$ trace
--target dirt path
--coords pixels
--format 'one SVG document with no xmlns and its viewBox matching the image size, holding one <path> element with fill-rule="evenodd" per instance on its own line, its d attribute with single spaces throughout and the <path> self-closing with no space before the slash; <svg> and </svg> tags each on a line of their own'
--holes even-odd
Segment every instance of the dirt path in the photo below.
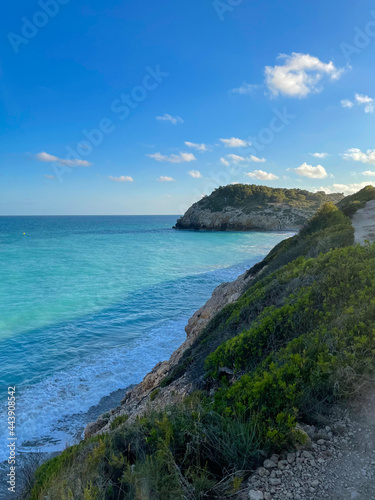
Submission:
<svg viewBox="0 0 375 500">
<path fill-rule="evenodd" d="M 352 219 L 352 223 L 355 231 L 355 242 L 357 243 L 364 244 L 367 239 L 371 242 L 375 241 L 375 200 L 371 200 L 366 204 L 365 208 L 358 210 Z"/>
</svg>

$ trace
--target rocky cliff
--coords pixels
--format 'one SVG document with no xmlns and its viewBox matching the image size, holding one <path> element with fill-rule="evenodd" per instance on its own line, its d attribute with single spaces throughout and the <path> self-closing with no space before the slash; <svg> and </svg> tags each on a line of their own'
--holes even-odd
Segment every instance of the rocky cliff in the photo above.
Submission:
<svg viewBox="0 0 375 500">
<path fill-rule="evenodd" d="M 237 184 L 219 188 L 210 195 L 195 203 L 177 222 L 174 228 L 179 229 L 229 231 L 239 231 L 258 230 L 262 231 L 285 230 L 299 230 L 306 222 L 320 207 L 324 202 L 331 201 L 337 204 L 344 196 L 340 194 L 327 195 L 323 192 L 313 193 L 304 190 L 292 189 L 275 189 L 263 186 Z"/>
</svg>

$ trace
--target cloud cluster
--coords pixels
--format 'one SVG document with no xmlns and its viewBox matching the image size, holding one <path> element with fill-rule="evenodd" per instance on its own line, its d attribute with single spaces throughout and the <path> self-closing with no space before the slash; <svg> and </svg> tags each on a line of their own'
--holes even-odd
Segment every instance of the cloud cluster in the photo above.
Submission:
<svg viewBox="0 0 375 500">
<path fill-rule="evenodd" d="M 274 174 L 265 172 L 265 171 L 260 170 L 256 170 L 252 172 L 244 173 L 249 177 L 254 178 L 260 180 L 275 180 L 280 178 Z"/>
<path fill-rule="evenodd" d="M 329 77 L 330 80 L 338 80 L 343 72 L 343 69 L 336 68 L 332 61 L 325 63 L 321 61 L 317 58 L 308 54 L 292 53 L 291 55 L 283 54 L 279 55 L 278 59 L 282 60 L 283 64 L 272 66 L 266 66 L 265 70 L 266 82 L 268 88 L 275 97 L 280 94 L 288 97 L 303 98 L 307 96 L 311 93 L 319 93 L 322 89 L 320 84 L 324 76 Z"/>
<path fill-rule="evenodd" d="M 355 96 L 354 101 L 348 100 L 350 99 L 345 99 L 341 101 L 341 104 L 343 108 L 352 108 L 356 105 L 361 106 L 365 107 L 364 108 L 365 113 L 373 113 L 375 110 L 375 100 L 372 98 L 366 95 L 356 93 Z"/>
<path fill-rule="evenodd" d="M 164 115 L 156 117 L 156 120 L 161 121 L 167 121 L 175 125 L 179 123 L 184 123 L 184 120 L 179 116 L 173 116 L 169 114 L 165 113 Z"/>
<path fill-rule="evenodd" d="M 181 152 L 177 155 L 175 154 L 167 155 L 163 155 L 159 152 L 157 153 L 145 155 L 159 162 L 166 162 L 173 163 L 178 164 L 176 163 L 190 162 L 196 160 L 196 157 L 191 153 L 187 153 Z"/>
<path fill-rule="evenodd" d="M 70 160 L 66 159 L 64 159 L 51 155 L 45 152 L 40 152 L 34 156 L 35 159 L 41 162 L 54 163 L 58 163 L 59 165 L 71 167 L 77 167 L 79 166 L 84 167 L 88 167 L 92 165 L 93 164 L 85 160 L 75 159 Z"/>
<path fill-rule="evenodd" d="M 368 149 L 366 153 L 357 148 L 351 148 L 348 150 L 342 155 L 344 159 L 359 162 L 366 164 L 375 164 L 375 149 L 371 150 L 372 149 Z"/>
<path fill-rule="evenodd" d="M 328 194 L 335 193 L 340 192 L 338 193 L 343 193 L 345 195 L 350 195 L 355 193 L 367 186 L 370 185 L 375 186 L 375 182 L 371 181 L 366 182 L 349 184 L 334 184 L 331 186 L 325 187 L 321 187 L 320 186 L 319 191 L 324 191 Z"/>
<path fill-rule="evenodd" d="M 314 166 L 310 165 L 304 162 L 301 166 L 293 170 L 297 173 L 297 174 L 306 177 L 314 179 L 319 179 L 326 178 L 328 175 L 324 167 L 320 165 Z"/>
<path fill-rule="evenodd" d="M 238 138 L 232 137 L 233 138 L 225 139 L 219 139 L 226 148 L 239 148 L 244 147 L 251 146 L 251 142 Z"/>
<path fill-rule="evenodd" d="M 134 182 L 134 179 L 130 176 L 123 176 L 117 177 L 109 176 L 109 179 L 112 181 L 120 183 L 125 182 Z"/>
</svg>

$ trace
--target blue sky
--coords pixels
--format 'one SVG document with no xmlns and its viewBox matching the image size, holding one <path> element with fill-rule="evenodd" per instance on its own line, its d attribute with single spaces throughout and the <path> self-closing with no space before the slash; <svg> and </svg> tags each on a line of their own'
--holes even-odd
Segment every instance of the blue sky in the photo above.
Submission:
<svg viewBox="0 0 375 500">
<path fill-rule="evenodd" d="M 375 8 L 371 2 L 307 1 L 218 0 L 179 2 L 174 1 L 68 0 L 21 0 L 7 6 L 1 18 L 0 86 L 1 94 L 0 119 L 0 215 L 97 214 L 178 214 L 219 185 L 240 182 L 350 193 L 375 180 L 375 87 Z"/>
</svg>

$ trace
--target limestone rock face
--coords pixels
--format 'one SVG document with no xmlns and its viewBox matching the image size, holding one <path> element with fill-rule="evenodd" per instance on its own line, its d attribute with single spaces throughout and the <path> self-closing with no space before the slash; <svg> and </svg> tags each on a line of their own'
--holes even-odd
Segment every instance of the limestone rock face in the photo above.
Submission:
<svg viewBox="0 0 375 500">
<path fill-rule="evenodd" d="M 289 231 L 298 231 L 308 219 L 314 215 L 316 209 L 303 209 L 292 207 L 286 204 L 268 204 L 267 207 L 260 209 L 255 209 L 248 213 L 239 209 L 228 206 L 219 211 L 212 211 L 208 209 L 201 208 L 200 204 L 196 203 L 186 212 L 184 216 L 177 220 L 175 227 L 177 229 L 205 230 L 224 231 L 247 231 L 251 230 L 266 231 L 282 230 Z"/>
</svg>

